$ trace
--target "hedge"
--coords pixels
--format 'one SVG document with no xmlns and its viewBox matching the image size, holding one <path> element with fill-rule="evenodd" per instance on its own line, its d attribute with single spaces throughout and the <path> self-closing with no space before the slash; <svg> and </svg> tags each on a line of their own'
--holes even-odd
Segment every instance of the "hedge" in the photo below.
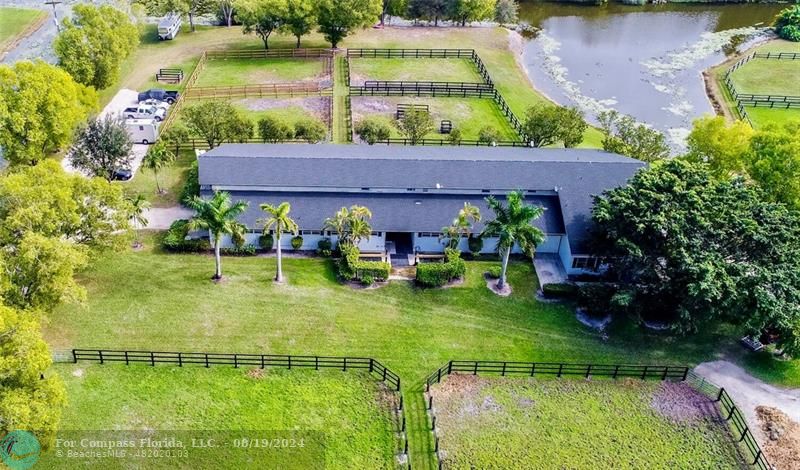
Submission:
<svg viewBox="0 0 800 470">
<path fill-rule="evenodd" d="M 543 295 L 548 298 L 559 299 L 574 298 L 578 296 L 579 289 L 576 285 L 568 283 L 549 283 L 542 286 Z"/>
<path fill-rule="evenodd" d="M 273 235 L 269 233 L 259 236 L 258 242 L 261 249 L 268 252 L 272 250 L 274 242 Z"/>
<path fill-rule="evenodd" d="M 240 247 L 220 248 L 220 254 L 228 256 L 255 256 L 257 251 L 256 246 L 249 244 Z"/>
<path fill-rule="evenodd" d="M 209 251 L 212 248 L 210 243 L 206 238 L 198 239 L 186 239 L 189 232 L 189 220 L 181 219 L 173 222 L 168 230 L 163 237 L 161 241 L 162 246 L 166 251 L 184 253 L 196 253 Z"/>
<path fill-rule="evenodd" d="M 447 248 L 445 252 L 446 261 L 441 263 L 434 262 L 418 264 L 416 274 L 416 281 L 420 284 L 427 287 L 440 287 L 455 279 L 463 277 L 466 272 L 466 265 L 463 259 L 460 258 L 460 251 Z"/>
<path fill-rule="evenodd" d="M 340 245 L 341 257 L 338 263 L 339 274 L 343 279 L 350 280 L 361 280 L 365 278 L 371 278 L 376 281 L 384 281 L 388 279 L 391 271 L 391 266 L 388 262 L 370 261 L 363 261 L 359 259 L 360 252 L 357 247 L 346 245 Z"/>
</svg>

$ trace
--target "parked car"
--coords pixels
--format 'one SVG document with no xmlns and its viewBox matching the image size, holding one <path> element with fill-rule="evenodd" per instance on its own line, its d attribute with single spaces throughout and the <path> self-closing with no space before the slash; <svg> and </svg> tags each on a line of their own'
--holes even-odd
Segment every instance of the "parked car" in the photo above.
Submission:
<svg viewBox="0 0 800 470">
<path fill-rule="evenodd" d="M 132 177 L 132 172 L 130 169 L 120 168 L 116 170 L 112 175 L 112 179 L 116 181 L 129 181 Z"/>
<path fill-rule="evenodd" d="M 133 142 L 147 145 L 155 142 L 158 136 L 160 122 L 153 119 L 130 119 L 125 122 L 126 129 Z"/>
<path fill-rule="evenodd" d="M 149 105 L 144 106 L 139 106 L 126 108 L 123 112 L 124 117 L 127 119 L 152 119 L 161 122 L 166 114 L 164 109 Z"/>
<path fill-rule="evenodd" d="M 166 102 L 153 99 L 148 99 L 143 101 L 139 102 L 139 106 L 155 106 L 155 107 L 164 109 L 165 113 L 167 111 L 170 105 Z"/>
<path fill-rule="evenodd" d="M 140 102 L 152 99 L 165 102 L 169 104 L 174 104 L 177 100 L 179 96 L 179 92 L 175 91 L 170 91 L 162 89 L 151 89 L 144 92 L 140 92 L 138 95 L 138 100 Z"/>
<path fill-rule="evenodd" d="M 161 40 L 171 40 L 175 38 L 179 32 L 182 22 L 181 16 L 176 13 L 170 13 L 159 21 L 157 31 L 158 29 L 158 38 Z"/>
</svg>

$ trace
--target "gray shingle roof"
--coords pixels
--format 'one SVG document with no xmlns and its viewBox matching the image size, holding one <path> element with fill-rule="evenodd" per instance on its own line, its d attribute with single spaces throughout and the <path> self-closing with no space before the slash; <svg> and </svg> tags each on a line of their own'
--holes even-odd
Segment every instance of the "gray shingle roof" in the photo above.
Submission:
<svg viewBox="0 0 800 470">
<path fill-rule="evenodd" d="M 592 196 L 625 183 L 644 163 L 633 159 L 597 150 L 472 147 L 452 147 L 277 144 L 225 144 L 206 153 L 199 159 L 199 181 L 203 187 L 240 191 L 257 190 L 275 192 L 300 191 L 364 191 L 358 195 L 377 200 L 377 194 L 365 191 L 403 192 L 413 187 L 418 195 L 425 189 L 429 195 L 487 190 L 506 192 L 515 189 L 546 191 L 558 194 L 563 220 L 573 254 L 588 253 L 586 243 L 591 216 Z M 448 204 L 443 204 L 441 213 L 430 219 L 445 220 L 424 231 L 438 230 L 454 216 Z M 402 214 L 397 213 L 391 216 L 400 219 Z M 363 204 L 372 207 L 376 204 Z"/>
<path fill-rule="evenodd" d="M 466 201 L 478 207 L 485 218 L 491 215 L 483 197 L 478 195 L 467 196 L 455 195 L 416 194 L 322 193 L 237 191 L 232 193 L 232 199 L 245 201 L 249 203 L 248 209 L 239 220 L 251 228 L 262 228 L 257 220 L 265 218 L 265 214 L 258 206 L 263 203 L 278 204 L 287 200 L 291 205 L 291 216 L 303 230 L 321 230 L 325 219 L 332 216 L 342 207 L 360 205 L 368 207 L 373 214 L 370 223 L 374 231 L 403 232 L 439 232 L 443 226 L 448 226 Z M 564 234 L 564 227 L 557 196 L 532 196 L 525 199 L 529 204 L 541 206 L 545 209 L 544 215 L 533 223 L 547 234 Z M 479 223 L 474 226 L 475 232 L 483 229 L 483 224 Z"/>
</svg>

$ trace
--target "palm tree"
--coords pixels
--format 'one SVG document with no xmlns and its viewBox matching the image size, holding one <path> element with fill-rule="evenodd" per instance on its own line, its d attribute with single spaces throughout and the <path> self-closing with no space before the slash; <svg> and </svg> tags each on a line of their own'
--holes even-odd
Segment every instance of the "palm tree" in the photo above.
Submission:
<svg viewBox="0 0 800 470">
<path fill-rule="evenodd" d="M 195 210 L 195 216 L 189 221 L 189 230 L 205 229 L 209 231 L 214 240 L 214 250 L 216 266 L 214 281 L 222 278 L 220 250 L 221 236 L 226 235 L 242 234 L 246 228 L 237 219 L 246 209 L 248 204 L 243 201 L 231 202 L 229 192 L 216 192 L 212 198 L 208 200 L 195 196 L 185 202 L 189 208 Z"/>
<path fill-rule="evenodd" d="M 495 219 L 486 223 L 482 236 L 498 237 L 497 249 L 502 258 L 501 274 L 497 286 L 501 290 L 505 288 L 507 267 L 511 251 L 514 245 L 518 244 L 526 254 L 533 257 L 536 247 L 544 241 L 544 235 L 541 230 L 531 225 L 532 220 L 536 219 L 544 213 L 543 208 L 525 204 L 523 192 L 518 190 L 507 194 L 507 207 L 490 195 L 486 200 L 489 207 L 495 214 Z"/>
<path fill-rule="evenodd" d="M 153 172 L 157 188 L 158 194 L 163 194 L 158 181 L 158 171 L 170 164 L 174 160 L 175 156 L 162 142 L 158 142 L 150 147 L 142 161 L 143 166 Z"/>
<path fill-rule="evenodd" d="M 342 207 L 333 217 L 327 218 L 324 222 L 324 230 L 331 230 L 336 232 L 338 237 L 338 243 L 356 245 L 363 239 L 369 239 L 372 229 L 367 219 L 372 218 L 372 213 L 367 207 L 354 205 L 349 208 Z"/>
<path fill-rule="evenodd" d="M 337 235 L 337 243 L 341 242 L 347 230 L 349 218 L 349 212 L 347 208 L 343 207 L 338 211 L 337 211 L 333 217 L 326 218 L 324 222 L 323 230 L 329 230 L 334 231 Z"/>
<path fill-rule="evenodd" d="M 463 207 L 459 211 L 458 215 L 452 222 L 450 226 L 442 227 L 442 233 L 440 240 L 448 239 L 447 246 L 450 248 L 457 248 L 462 237 L 469 237 L 474 223 L 481 221 L 481 216 L 479 208 L 469 203 L 465 202 Z"/>
<path fill-rule="evenodd" d="M 134 247 L 140 247 L 141 243 L 139 239 L 139 235 L 138 230 L 147 226 L 148 220 L 144 214 L 146 210 L 150 208 L 151 205 L 142 194 L 138 194 L 133 198 L 129 199 L 131 207 L 131 219 L 133 223 L 135 236 L 134 241 Z"/>
<path fill-rule="evenodd" d="M 362 218 L 354 218 L 350 221 L 346 236 L 347 242 L 354 246 L 357 246 L 361 240 L 369 240 L 372 230 L 371 226 L 367 220 Z"/>
<path fill-rule="evenodd" d="M 290 232 L 296 236 L 298 233 L 298 227 L 295 221 L 288 216 L 291 209 L 289 202 L 283 202 L 276 206 L 269 204 L 261 204 L 260 208 L 270 216 L 258 222 L 264 223 L 264 233 L 268 233 L 270 229 L 274 229 L 277 248 L 277 266 L 275 282 L 283 282 L 282 267 L 282 259 L 281 238 L 284 231 Z"/>
</svg>

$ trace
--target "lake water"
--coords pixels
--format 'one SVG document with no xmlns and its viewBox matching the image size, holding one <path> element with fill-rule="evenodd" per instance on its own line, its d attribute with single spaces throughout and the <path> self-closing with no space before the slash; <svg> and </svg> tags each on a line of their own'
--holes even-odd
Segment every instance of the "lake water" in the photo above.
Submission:
<svg viewBox="0 0 800 470">
<path fill-rule="evenodd" d="M 726 56 L 772 34 L 765 28 L 785 5 L 767 4 L 676 4 L 633 6 L 614 4 L 595 6 L 558 3 L 523 2 L 520 9 L 520 19 L 537 29 L 526 44 L 523 57 L 525 65 L 536 87 L 550 98 L 563 105 L 575 105 L 585 111 L 588 119 L 594 123 L 596 114 L 607 109 L 615 109 L 663 131 L 676 151 L 683 147 L 693 119 L 714 111 L 705 93 L 701 71 L 724 60 Z"/>
</svg>

